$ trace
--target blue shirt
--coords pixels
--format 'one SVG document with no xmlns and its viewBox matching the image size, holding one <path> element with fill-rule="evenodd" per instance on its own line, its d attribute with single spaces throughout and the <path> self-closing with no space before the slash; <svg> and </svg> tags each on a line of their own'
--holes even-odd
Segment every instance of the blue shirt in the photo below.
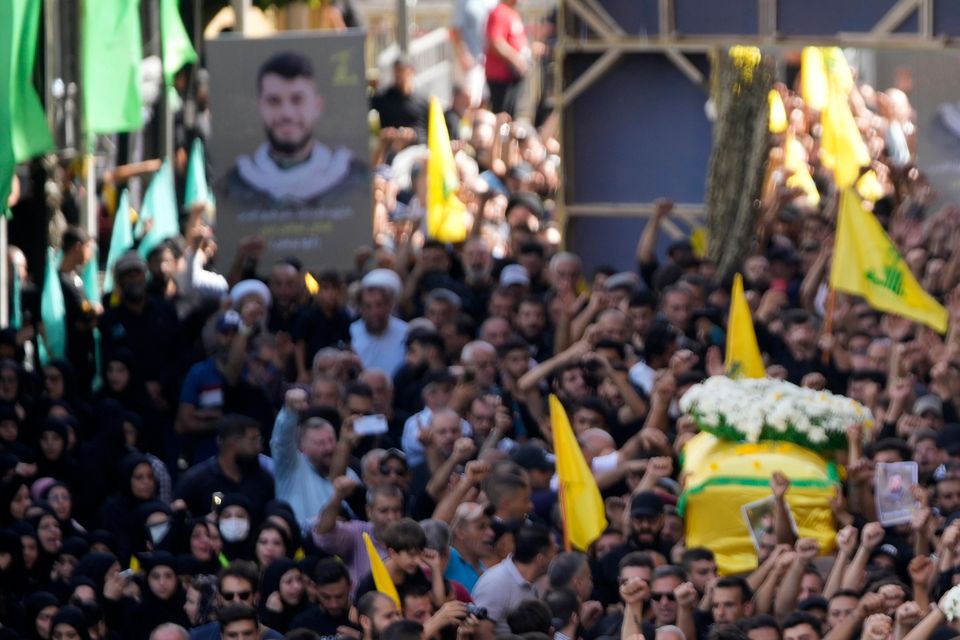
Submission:
<svg viewBox="0 0 960 640">
<path fill-rule="evenodd" d="M 334 492 L 332 482 L 320 474 L 316 469 L 298 448 L 298 416 L 284 409 L 277 416 L 270 443 L 273 459 L 277 498 L 289 502 L 302 530 L 306 530 L 312 522 L 326 506 Z M 346 475 L 359 482 L 359 478 L 348 468 Z"/>
<path fill-rule="evenodd" d="M 472 591 L 481 574 L 486 569 L 480 562 L 480 572 L 466 561 L 455 548 L 450 547 L 450 558 L 444 577 L 450 580 L 454 580 L 461 583 L 468 591 Z"/>
</svg>

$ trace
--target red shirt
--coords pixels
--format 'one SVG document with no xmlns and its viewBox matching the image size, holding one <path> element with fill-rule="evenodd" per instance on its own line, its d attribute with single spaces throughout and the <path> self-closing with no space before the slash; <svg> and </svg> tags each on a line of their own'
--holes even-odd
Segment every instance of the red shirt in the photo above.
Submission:
<svg viewBox="0 0 960 640">
<path fill-rule="evenodd" d="M 489 15 L 486 29 L 487 47 L 485 66 L 486 77 L 488 81 L 497 82 L 513 82 L 518 78 L 509 62 L 497 53 L 490 44 L 496 38 L 503 38 L 511 48 L 518 52 L 525 50 L 529 46 L 520 14 L 512 7 L 500 2 Z"/>
</svg>

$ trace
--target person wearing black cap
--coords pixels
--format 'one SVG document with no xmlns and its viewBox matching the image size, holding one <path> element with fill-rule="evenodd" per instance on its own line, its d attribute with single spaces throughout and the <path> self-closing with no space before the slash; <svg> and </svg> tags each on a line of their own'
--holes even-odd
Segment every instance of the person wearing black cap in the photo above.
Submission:
<svg viewBox="0 0 960 640">
<path fill-rule="evenodd" d="M 540 447 L 529 443 L 520 445 L 513 450 L 510 455 L 512 460 L 526 471 L 529 478 L 531 493 L 530 498 L 534 507 L 534 511 L 542 521 L 549 522 L 553 507 L 557 499 L 557 493 L 550 486 L 555 470 L 555 461 L 553 456 Z"/>
<path fill-rule="evenodd" d="M 98 324 L 101 335 L 101 360 L 105 362 L 109 355 L 122 348 L 132 353 L 139 371 L 154 402 L 159 407 L 167 406 L 169 398 L 176 397 L 180 354 L 178 349 L 179 325 L 176 309 L 167 301 L 147 295 L 146 263 L 132 250 L 121 257 L 115 265 L 115 285 L 120 295 L 116 304 L 109 304 Z"/>
<path fill-rule="evenodd" d="M 670 558 L 670 546 L 660 539 L 660 532 L 664 523 L 663 501 L 658 494 L 652 491 L 645 491 L 634 494 L 628 501 L 630 518 L 628 542 L 614 548 L 601 559 L 599 577 L 607 587 L 617 584 L 619 563 L 624 556 L 633 551 L 654 551 L 666 558 Z"/>
</svg>

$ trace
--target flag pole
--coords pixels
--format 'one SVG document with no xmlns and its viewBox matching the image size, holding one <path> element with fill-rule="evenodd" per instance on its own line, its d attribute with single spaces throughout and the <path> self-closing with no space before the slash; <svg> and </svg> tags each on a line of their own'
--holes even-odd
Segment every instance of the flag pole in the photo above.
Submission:
<svg viewBox="0 0 960 640">
<path fill-rule="evenodd" d="M 558 497 L 561 511 L 562 527 L 563 547 L 565 552 L 569 552 L 572 551 L 572 546 L 570 538 L 568 519 L 564 497 L 563 485 L 561 481 L 558 490 Z"/>
<path fill-rule="evenodd" d="M 826 316 L 824 326 L 824 335 L 828 336 L 832 336 L 833 330 L 833 320 L 836 302 L 837 291 L 831 287 L 828 292 L 826 303 Z M 831 354 L 829 350 L 824 350 L 821 355 L 821 360 L 824 365 L 829 364 Z"/>
<path fill-rule="evenodd" d="M 8 220 L 6 215 L 0 213 L 0 326 L 5 327 L 9 327 L 10 323 L 9 303 L 10 281 L 10 274 L 8 236 Z"/>
</svg>

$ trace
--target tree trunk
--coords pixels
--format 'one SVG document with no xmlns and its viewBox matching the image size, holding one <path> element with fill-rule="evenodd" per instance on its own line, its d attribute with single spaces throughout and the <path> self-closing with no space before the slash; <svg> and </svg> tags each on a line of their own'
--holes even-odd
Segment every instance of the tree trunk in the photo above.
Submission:
<svg viewBox="0 0 960 640">
<path fill-rule="evenodd" d="M 767 61 L 759 59 L 759 51 L 735 46 L 731 51 L 715 50 L 712 55 L 712 98 L 716 111 L 713 146 L 708 170 L 706 203 L 708 214 L 709 242 L 709 256 L 716 264 L 718 277 L 727 278 L 741 268 L 742 261 L 751 251 L 756 234 L 756 219 L 769 143 L 768 126 L 768 93 L 773 83 L 773 74 Z"/>
</svg>

